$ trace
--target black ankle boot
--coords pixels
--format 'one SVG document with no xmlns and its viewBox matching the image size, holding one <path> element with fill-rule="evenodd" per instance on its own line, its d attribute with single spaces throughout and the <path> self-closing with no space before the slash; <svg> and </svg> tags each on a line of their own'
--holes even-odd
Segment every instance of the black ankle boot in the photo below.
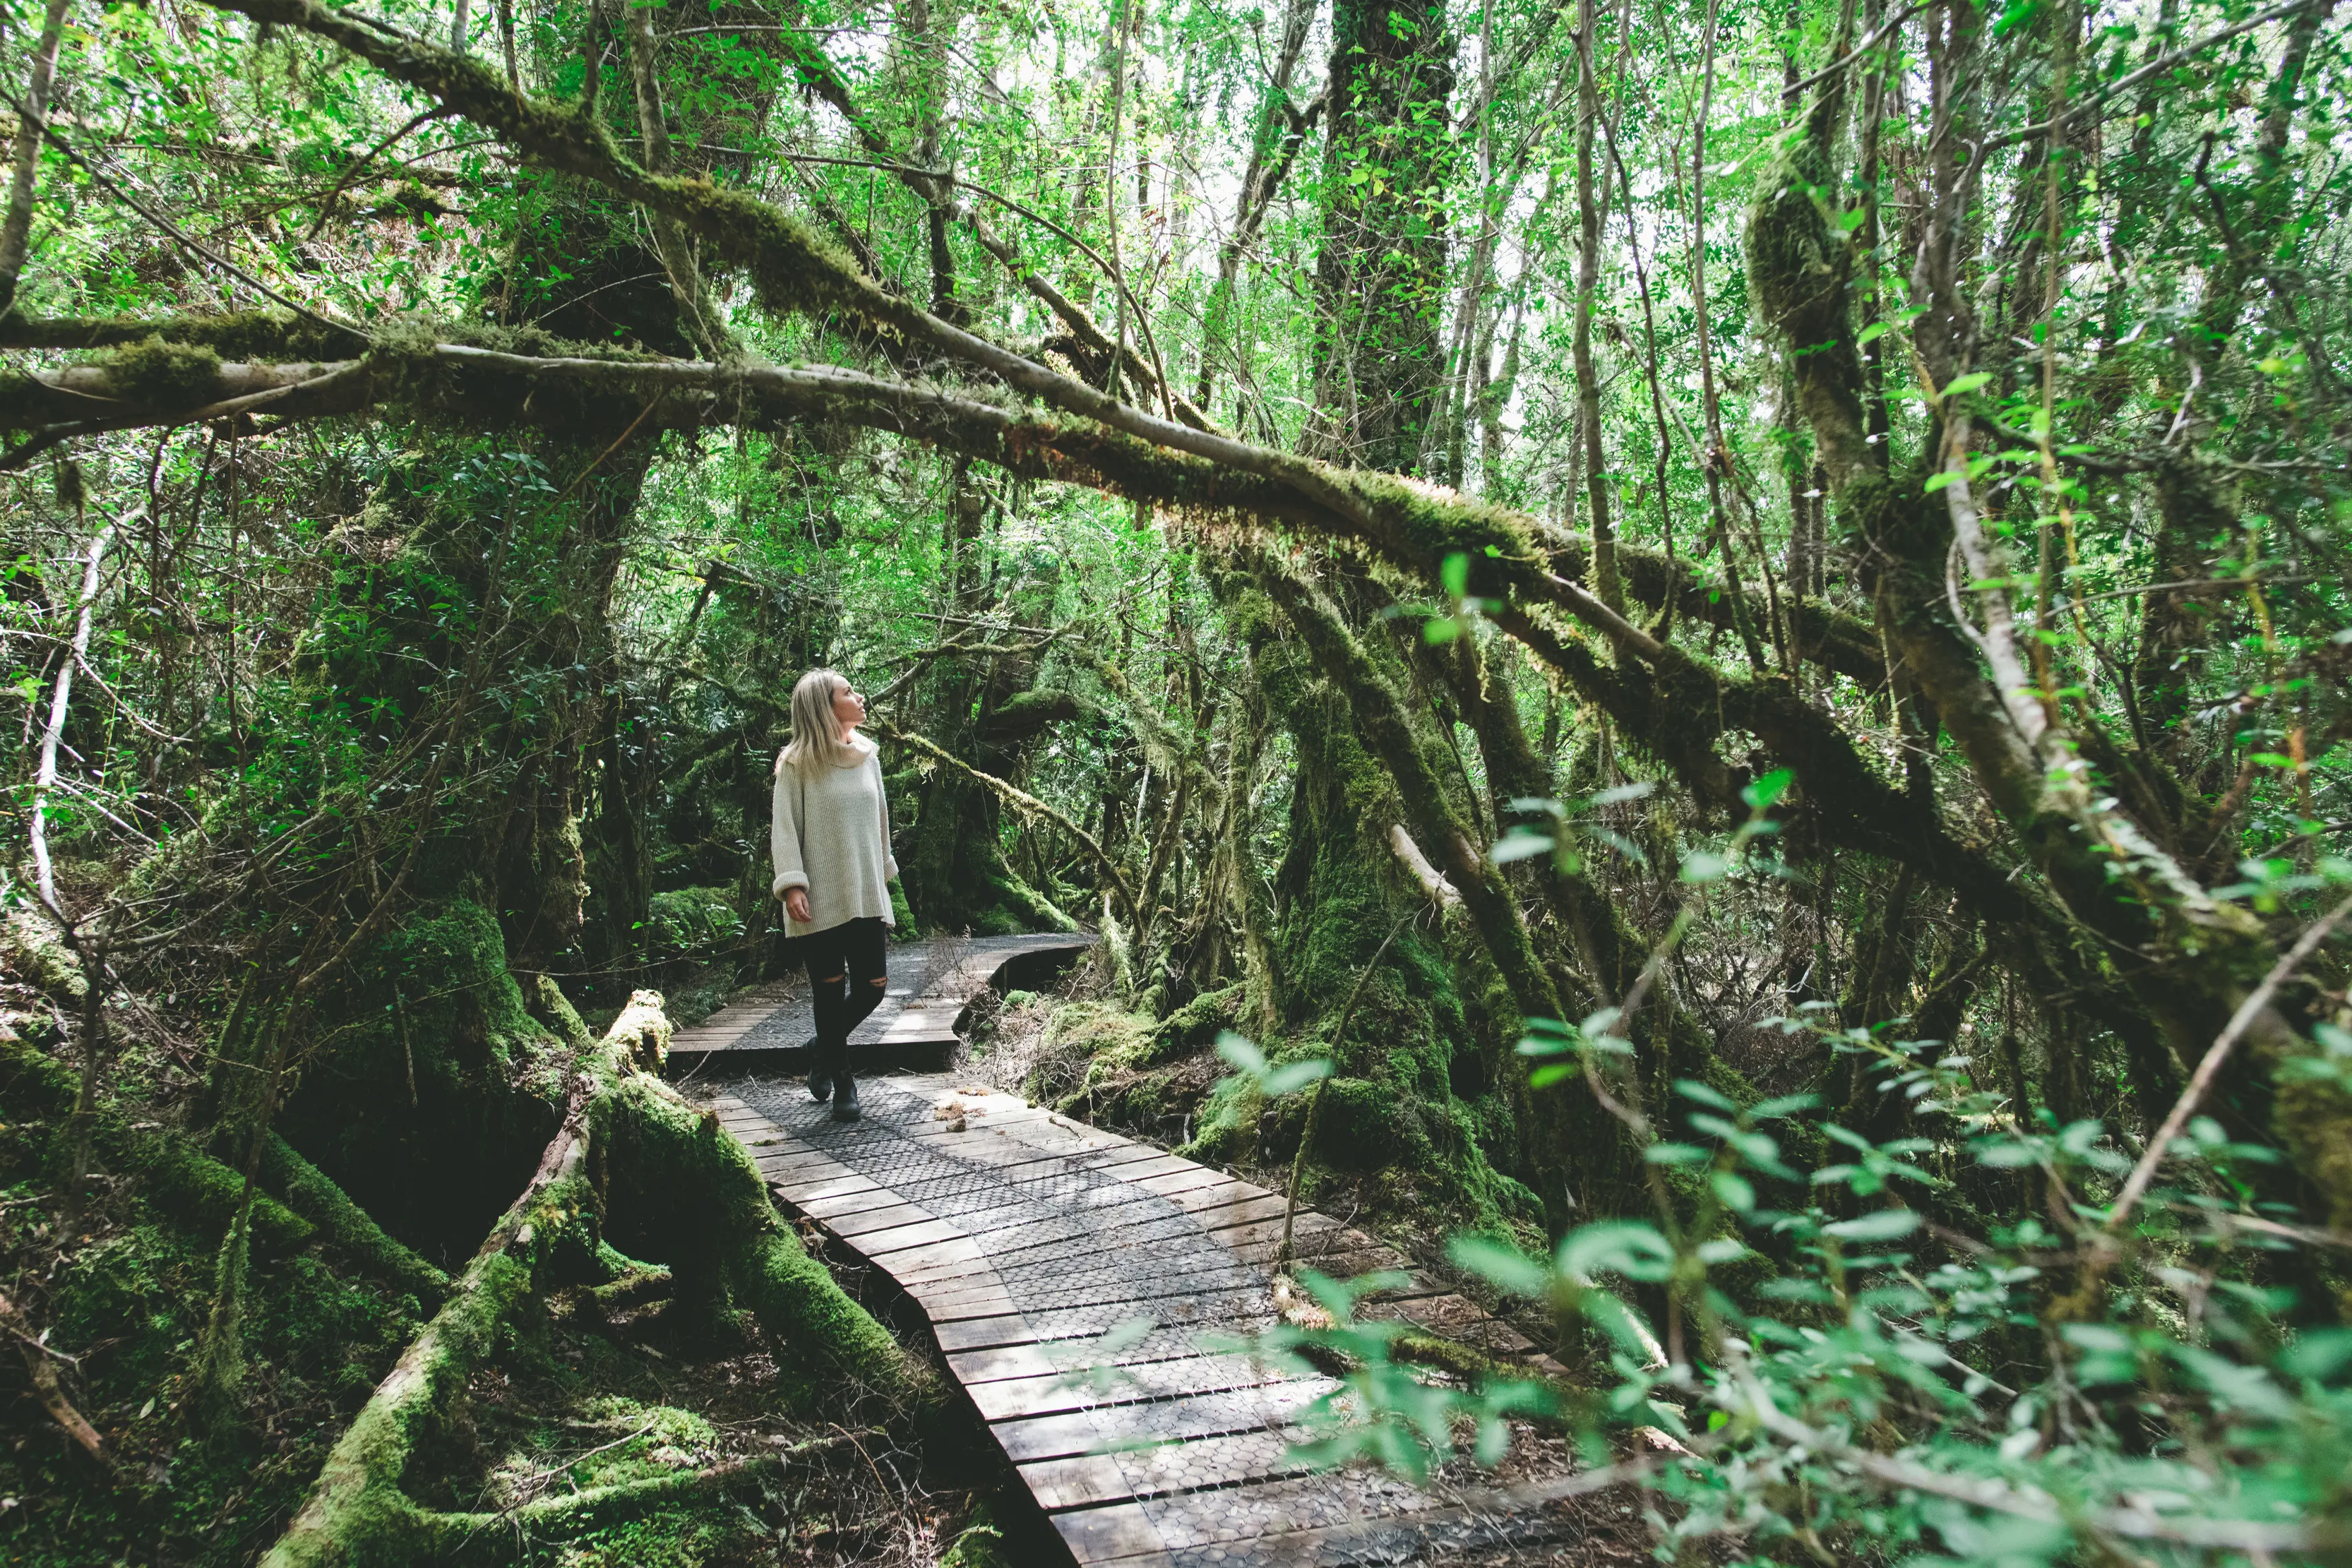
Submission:
<svg viewBox="0 0 2352 1568">
<path fill-rule="evenodd" d="M 855 1079 L 846 1070 L 841 1070 L 834 1080 L 835 1092 L 833 1101 L 832 1119 L 837 1122 L 853 1122 L 862 1118 L 862 1110 L 858 1102 Z"/>
<path fill-rule="evenodd" d="M 833 1074 L 826 1069 L 813 1069 L 807 1076 L 806 1084 L 811 1098 L 820 1104 L 831 1100 L 834 1091 Z"/>
</svg>

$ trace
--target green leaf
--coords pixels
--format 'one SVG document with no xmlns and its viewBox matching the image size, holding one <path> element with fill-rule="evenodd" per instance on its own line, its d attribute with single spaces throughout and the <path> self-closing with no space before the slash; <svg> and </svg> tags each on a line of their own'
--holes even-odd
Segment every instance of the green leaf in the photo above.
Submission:
<svg viewBox="0 0 2352 1568">
<path fill-rule="evenodd" d="M 1752 810 L 1759 811 L 1768 810 L 1782 797 L 1793 780 L 1793 769 L 1781 768 L 1761 776 L 1742 790 L 1742 799 Z"/>
<path fill-rule="evenodd" d="M 1710 1186 L 1717 1197 L 1733 1211 L 1743 1215 L 1752 1212 L 1756 1205 L 1756 1194 L 1753 1185 L 1743 1176 L 1727 1170 L 1717 1170 L 1710 1174 Z"/>
<path fill-rule="evenodd" d="M 1699 1080 L 1679 1079 L 1674 1084 L 1675 1092 L 1682 1097 L 1721 1112 L 1736 1113 L 1738 1109 L 1736 1103 L 1717 1090 Z"/>
<path fill-rule="evenodd" d="M 1684 860 L 1678 879 L 1685 883 L 1704 884 L 1722 880 L 1730 870 L 1730 862 L 1723 855 L 1709 852 L 1695 852 Z"/>
<path fill-rule="evenodd" d="M 1990 383 L 1992 378 L 1990 371 L 1974 371 L 1958 377 L 1944 388 L 1940 395 L 1945 400 L 1972 392 Z"/>
<path fill-rule="evenodd" d="M 1515 827 L 1492 847 L 1490 853 L 1495 864 L 1505 864 L 1547 853 L 1557 846 L 1553 836 L 1524 827 Z"/>
<path fill-rule="evenodd" d="M 1672 1270 L 1674 1249 L 1654 1225 L 1640 1220 L 1616 1219 L 1591 1223 L 1571 1232 L 1561 1240 L 1556 1255 L 1557 1270 L 1570 1279 L 1588 1279 L 1612 1271 L 1635 1281 L 1653 1281 L 1666 1279 Z"/>
<path fill-rule="evenodd" d="M 1456 551 L 1444 556 L 1441 569 L 1441 581 L 1447 598 L 1458 601 L 1467 594 L 1470 559 L 1466 553 Z"/>
<path fill-rule="evenodd" d="M 1824 1228 L 1824 1233 L 1842 1239 L 1868 1243 L 1892 1240 L 1914 1233 L 1923 1221 L 1916 1211 L 1906 1208 L 1878 1209 L 1854 1219 L 1834 1223 Z"/>
<path fill-rule="evenodd" d="M 1286 1063 L 1267 1072 L 1262 1082 L 1262 1092 L 1269 1097 L 1278 1098 L 1291 1093 L 1329 1076 L 1333 1071 L 1333 1063 L 1326 1059 L 1317 1058 Z"/>
<path fill-rule="evenodd" d="M 1923 488 L 1926 494 L 1934 494 L 1948 486 L 1961 476 L 1952 470 L 1941 470 L 1928 476 Z"/>
<path fill-rule="evenodd" d="M 1263 1078 L 1267 1070 L 1267 1061 L 1262 1051 L 1248 1039 L 1231 1030 L 1223 1030 L 1216 1038 L 1215 1048 L 1217 1054 L 1238 1071 L 1254 1079 Z"/>
<path fill-rule="evenodd" d="M 1447 1247 L 1448 1258 L 1459 1267 L 1482 1279 L 1506 1293 L 1523 1296 L 1539 1296 L 1549 1291 L 1552 1278 L 1549 1269 L 1510 1248 L 1482 1237 L 1466 1235 L 1454 1238 Z"/>
</svg>

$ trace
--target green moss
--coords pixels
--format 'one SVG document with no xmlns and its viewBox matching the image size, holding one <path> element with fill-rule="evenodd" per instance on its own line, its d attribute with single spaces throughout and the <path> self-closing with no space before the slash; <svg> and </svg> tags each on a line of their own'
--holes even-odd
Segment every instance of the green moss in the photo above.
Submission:
<svg viewBox="0 0 2352 1568">
<path fill-rule="evenodd" d="M 729 955 L 744 936 L 744 924 L 735 905 L 735 889 L 721 887 L 690 887 L 650 895 L 651 956 L 658 962 L 709 963 Z"/>
<path fill-rule="evenodd" d="M 17 326 L 32 347 L 62 350 L 92 350 L 156 341 L 203 348 L 220 359 L 248 361 L 324 361 L 349 357 L 365 345 L 356 334 L 332 329 L 284 311 L 250 311 L 205 316 L 193 313 L 159 321 L 126 317 L 79 319 L 70 321 L 37 322 L 17 318 Z"/>
<path fill-rule="evenodd" d="M 385 981 L 400 985 L 412 1034 L 445 1033 L 460 1040 L 478 1041 L 502 1061 L 545 1040 L 544 1030 L 531 1018 L 518 983 L 508 968 L 504 937 L 489 911 L 469 898 L 459 897 L 432 906 L 399 925 L 374 954 L 373 970 Z"/>
<path fill-rule="evenodd" d="M 1066 1070 L 1074 1061 L 1085 1061 L 1078 1094 L 1082 1095 L 1115 1076 L 1149 1062 L 1153 1057 L 1156 1022 L 1149 1014 L 1128 1010 L 1113 1003 L 1089 1000 L 1068 1003 L 1053 1010 L 1036 1047 L 1040 1065 L 1024 1086 L 1026 1096 L 1040 1101 L 1056 1091 L 1048 1080 L 1056 1065 Z"/>
<path fill-rule="evenodd" d="M 503 935 L 488 910 L 468 897 L 428 902 L 390 931 L 354 967 L 359 983 L 338 998 L 337 1009 L 278 1124 L 285 1136 L 388 1232 L 432 1260 L 455 1262 L 469 1254 L 555 1130 L 565 1053 L 553 1031 L 533 1016 L 518 979 L 508 968 Z M 565 1028 L 541 998 L 541 1009 Z"/>
<path fill-rule="evenodd" d="M 243 1174 L 187 1147 L 173 1136 L 131 1134 L 112 1143 L 140 1176 L 144 1192 L 158 1207 L 188 1223 L 215 1234 L 226 1233 L 241 1204 L 246 1186 Z M 266 1256 L 288 1254 L 310 1244 L 317 1236 L 317 1228 L 265 1193 L 256 1192 L 253 1202 L 252 1239 L 256 1250 Z"/>
<path fill-rule="evenodd" d="M 367 1404 L 337 1442 L 322 1469 L 310 1500 L 263 1562 L 265 1568 L 340 1568 L 344 1564 L 392 1564 L 432 1559 L 442 1535 L 427 1512 L 400 1490 L 399 1479 L 416 1448 L 439 1432 L 459 1388 L 496 1346 L 499 1326 L 530 1291 L 530 1271 L 522 1263 L 499 1251 L 476 1260 L 439 1312 L 400 1360 L 401 1375 Z"/>
<path fill-rule="evenodd" d="M 851 257 L 794 216 L 744 190 L 717 185 L 700 178 L 656 178 L 647 183 L 671 203 L 683 223 L 712 242 L 720 258 L 748 269 L 763 305 L 784 314 L 821 315 L 837 311 L 882 325 L 904 325 L 919 308 L 890 296 L 867 278 Z"/>
<path fill-rule="evenodd" d="M 245 1182 L 242 1174 L 189 1146 L 175 1131 L 128 1125 L 110 1106 L 99 1106 L 92 1125 L 92 1144 L 103 1161 L 139 1179 L 145 1195 L 163 1211 L 217 1238 L 225 1233 L 243 1199 Z M 64 1124 L 72 1112 L 79 1087 L 72 1069 L 22 1040 L 0 1040 L 0 1103 L 13 1119 L 44 1119 L 54 1124 L 45 1163 L 54 1174 L 65 1171 L 70 1134 Z M 314 1227 L 265 1193 L 256 1193 L 253 1219 L 254 1244 L 266 1255 L 281 1256 L 306 1247 L 317 1235 Z"/>
<path fill-rule="evenodd" d="M 1213 1043 L 1219 1033 L 1234 1026 L 1246 998 L 1246 984 L 1238 982 L 1214 991 L 1205 992 L 1168 1014 L 1151 1030 L 1151 1038 L 1139 1062 L 1149 1065 L 1206 1048 Z"/>
<path fill-rule="evenodd" d="M 1237 1076 L 1219 1079 L 1196 1112 L 1192 1139 L 1172 1151 L 1180 1155 L 1210 1164 L 1232 1164 L 1248 1160 L 1257 1155 L 1258 1124 L 1264 1098 Z"/>
<path fill-rule="evenodd" d="M 902 941 L 912 941 L 920 938 L 921 932 L 908 903 L 902 883 L 895 880 L 887 884 L 891 903 L 894 938 Z"/>
<path fill-rule="evenodd" d="M 4 956 L 11 968 L 62 1007 L 77 1008 L 87 991 L 78 959 L 61 942 L 47 921 L 20 909 L 11 909 L 0 921 L 0 956 Z"/>
<path fill-rule="evenodd" d="M 1399 1094 L 1391 1086 L 1360 1078 L 1335 1078 L 1327 1082 L 1310 1158 L 1324 1166 L 1356 1171 L 1373 1171 L 1395 1165 L 1434 1170 L 1440 1163 L 1416 1096 Z"/>
<path fill-rule="evenodd" d="M 213 402 L 217 395 L 222 360 L 211 348 L 199 344 L 166 340 L 158 337 L 122 347 L 102 361 L 112 395 L 126 402 L 156 408 L 179 409 Z"/>
<path fill-rule="evenodd" d="M 846 1296 L 827 1270 L 806 1253 L 775 1212 L 751 1158 L 714 1118 L 688 1107 L 667 1084 L 638 1076 L 597 1099 L 595 1113 L 609 1141 L 608 1228 L 628 1250 L 670 1266 L 683 1300 L 715 1316 L 729 1297 L 755 1314 L 779 1350 L 781 1374 L 807 1390 L 835 1386 L 843 1379 L 878 1390 L 904 1391 L 919 1377 L 883 1327 Z"/>
<path fill-rule="evenodd" d="M 330 1244 L 356 1265 L 428 1302 L 437 1302 L 448 1287 L 448 1277 L 390 1236 L 338 1186 L 274 1133 L 265 1144 L 263 1176 L 284 1196 L 288 1207 L 317 1227 Z"/>
<path fill-rule="evenodd" d="M 2352 1092 L 2347 1092 L 2347 1061 L 2340 1057 L 2321 1061 L 2291 1058 L 2277 1073 L 2273 1121 L 2281 1141 L 2294 1156 L 2296 1169 L 2324 1199 L 2331 1226 L 2352 1228 Z"/>
</svg>

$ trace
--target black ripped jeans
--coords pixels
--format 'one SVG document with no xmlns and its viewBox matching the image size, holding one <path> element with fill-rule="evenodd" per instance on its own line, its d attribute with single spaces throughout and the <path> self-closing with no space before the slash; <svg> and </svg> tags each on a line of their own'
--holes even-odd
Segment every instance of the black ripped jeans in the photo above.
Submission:
<svg viewBox="0 0 2352 1568">
<path fill-rule="evenodd" d="M 816 1032 L 814 1070 L 835 1074 L 848 1069 L 848 1036 L 877 1008 L 887 988 L 886 924 L 880 919 L 862 917 L 802 937 L 803 954 L 811 985 Z"/>
</svg>

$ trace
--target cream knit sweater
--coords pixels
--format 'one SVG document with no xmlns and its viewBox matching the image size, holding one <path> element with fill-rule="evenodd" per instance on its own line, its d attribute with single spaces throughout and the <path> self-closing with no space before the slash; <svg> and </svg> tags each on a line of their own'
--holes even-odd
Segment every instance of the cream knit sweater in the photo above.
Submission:
<svg viewBox="0 0 2352 1568">
<path fill-rule="evenodd" d="M 790 935 L 800 937 L 859 918 L 879 917 L 887 925 L 895 925 L 887 883 L 899 874 L 889 847 L 889 821 L 877 746 L 862 735 L 851 737 L 857 760 L 843 766 L 820 765 L 808 770 L 786 765 L 777 777 L 773 797 L 772 845 L 775 872 L 772 894 L 780 899 L 793 886 L 807 889 L 813 919 L 804 923 L 786 917 Z"/>
</svg>

